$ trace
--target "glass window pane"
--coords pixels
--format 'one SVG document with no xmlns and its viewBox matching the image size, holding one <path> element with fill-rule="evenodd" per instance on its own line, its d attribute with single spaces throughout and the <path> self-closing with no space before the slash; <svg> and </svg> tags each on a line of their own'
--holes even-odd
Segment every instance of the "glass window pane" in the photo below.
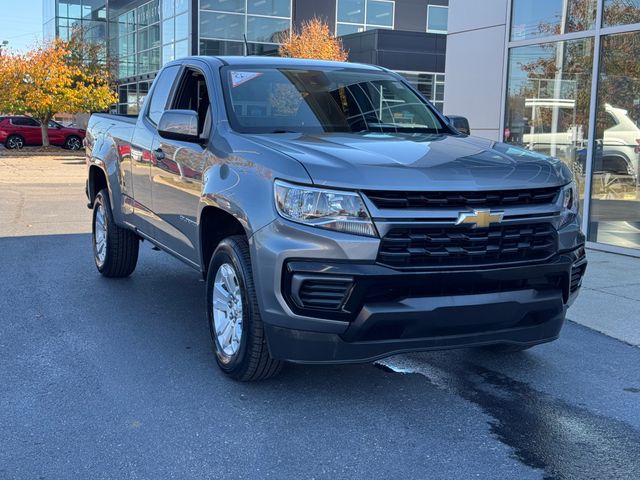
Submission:
<svg viewBox="0 0 640 480">
<path fill-rule="evenodd" d="M 336 35 L 338 36 L 347 35 L 349 34 L 356 33 L 364 31 L 364 26 L 362 25 L 339 24 L 338 24 L 336 30 Z"/>
<path fill-rule="evenodd" d="M 341 22 L 358 23 L 363 24 L 365 21 L 364 14 L 365 0 L 337 0 L 337 20 Z"/>
<path fill-rule="evenodd" d="M 162 15 L 163 19 L 169 18 L 170 17 L 174 15 L 174 0 L 161 0 L 162 2 Z"/>
<path fill-rule="evenodd" d="M 369 0 L 367 7 L 367 23 L 373 25 L 386 26 L 393 27 L 393 8 L 394 4 L 391 2 L 375 0 Z"/>
<path fill-rule="evenodd" d="M 640 23 L 640 0 L 605 0 L 604 4 L 603 19 L 603 26 L 622 25 L 636 23 Z"/>
<path fill-rule="evenodd" d="M 150 47 L 158 47 L 160 44 L 160 26 L 159 24 L 155 24 L 149 27 L 148 28 L 148 33 L 149 43 Z"/>
<path fill-rule="evenodd" d="M 248 55 L 274 56 L 278 56 L 278 45 L 271 44 L 255 43 L 248 43 Z"/>
<path fill-rule="evenodd" d="M 175 0 L 175 11 L 176 15 L 182 13 L 187 12 L 189 4 L 188 0 Z"/>
<path fill-rule="evenodd" d="M 428 6 L 427 21 L 427 31 L 429 32 L 446 33 L 448 28 L 448 7 Z"/>
<path fill-rule="evenodd" d="M 162 58 L 163 64 L 174 60 L 175 59 L 174 52 L 174 44 L 172 43 L 167 45 L 163 46 L 162 51 Z"/>
<path fill-rule="evenodd" d="M 159 70 L 161 65 L 160 60 L 160 48 L 154 48 L 149 51 L 149 71 L 153 72 Z"/>
<path fill-rule="evenodd" d="M 174 33 L 174 20 L 175 19 L 171 18 L 162 22 L 162 43 L 164 44 L 173 43 L 175 38 Z"/>
<path fill-rule="evenodd" d="M 511 40 L 520 40 L 560 33 L 560 26 L 562 15 L 563 0 L 513 0 L 512 7 Z"/>
<path fill-rule="evenodd" d="M 520 40 L 594 29 L 597 0 L 513 0 L 512 12 L 511 40 Z M 566 13 L 562 10 L 566 4 Z"/>
<path fill-rule="evenodd" d="M 149 48 L 150 48 L 148 38 L 148 29 L 143 29 L 138 31 L 137 37 L 138 47 L 139 50 L 145 50 Z"/>
<path fill-rule="evenodd" d="M 244 26 L 245 15 L 230 14 L 210 12 L 201 11 L 200 16 L 200 33 L 201 37 L 236 40 L 243 40 Z"/>
<path fill-rule="evenodd" d="M 189 56 L 189 51 L 188 40 L 184 40 L 182 41 L 176 42 L 175 47 L 175 58 L 177 59 Z"/>
<path fill-rule="evenodd" d="M 584 176 L 586 155 L 593 53 L 593 37 L 571 41 L 533 45 L 511 49 L 509 55 L 507 95 L 504 140 L 534 152 L 555 157 L 565 162 L 574 173 L 579 184 L 582 198 L 584 187 Z"/>
<path fill-rule="evenodd" d="M 563 33 L 568 33 L 589 30 L 593 29 L 595 26 L 595 21 L 597 5 L 598 0 L 569 0 L 567 7 L 567 13 L 565 27 Z"/>
<path fill-rule="evenodd" d="M 175 41 L 187 38 L 189 33 L 188 16 L 187 14 L 183 14 L 175 17 Z"/>
<path fill-rule="evenodd" d="M 245 11 L 245 0 L 201 0 L 200 5 L 201 10 L 211 10 L 242 13 Z"/>
<path fill-rule="evenodd" d="M 589 240 L 625 247 L 640 248 L 640 180 L 638 176 L 640 153 L 640 74 L 637 58 L 640 47 L 640 31 L 602 37 L 597 104 L 597 117 L 592 171 L 591 214 L 589 225 Z"/>
<path fill-rule="evenodd" d="M 248 13 L 252 14 L 273 16 L 290 17 L 291 13 L 290 11 L 291 1 L 289 0 L 248 0 Z"/>
<path fill-rule="evenodd" d="M 263 17 L 248 16 L 247 21 L 247 39 L 250 41 L 254 41 L 272 43 L 278 43 L 281 36 L 285 34 L 288 30 L 290 25 L 289 20 L 273 18 Z"/>
<path fill-rule="evenodd" d="M 200 55 L 244 55 L 244 43 L 240 42 L 234 42 L 214 40 L 200 40 Z"/>
</svg>

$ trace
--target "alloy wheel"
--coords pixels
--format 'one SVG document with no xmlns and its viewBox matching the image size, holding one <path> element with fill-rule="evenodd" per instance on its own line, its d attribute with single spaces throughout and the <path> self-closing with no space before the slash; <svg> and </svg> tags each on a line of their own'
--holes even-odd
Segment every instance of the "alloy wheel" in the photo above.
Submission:
<svg viewBox="0 0 640 480">
<path fill-rule="evenodd" d="M 81 147 L 81 141 L 78 137 L 73 137 L 67 140 L 67 148 L 70 150 L 79 150 Z"/>
<path fill-rule="evenodd" d="M 14 137 L 16 136 L 8 138 L 7 147 L 10 149 L 22 149 L 24 145 L 24 141 L 19 137 Z"/>
<path fill-rule="evenodd" d="M 228 263 L 223 263 L 216 272 L 213 289 L 213 314 L 215 333 L 216 339 L 220 349 L 220 353 L 227 357 L 231 357 L 237 353 L 240 347 L 242 336 L 243 313 L 241 288 L 234 267 Z"/>
<path fill-rule="evenodd" d="M 99 203 L 96 207 L 94 226 L 95 254 L 99 265 L 103 265 L 105 261 L 107 248 L 107 226 L 104 206 Z"/>
</svg>

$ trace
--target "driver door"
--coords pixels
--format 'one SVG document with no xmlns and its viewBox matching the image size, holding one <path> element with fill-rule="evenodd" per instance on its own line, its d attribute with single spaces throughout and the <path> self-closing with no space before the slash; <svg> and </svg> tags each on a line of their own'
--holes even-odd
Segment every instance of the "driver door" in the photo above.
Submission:
<svg viewBox="0 0 640 480">
<path fill-rule="evenodd" d="M 209 92 L 203 66 L 196 62 L 184 66 L 173 100 L 167 109 L 191 110 L 198 113 L 198 135 L 201 140 L 197 142 L 189 142 L 163 138 L 156 133 L 152 148 L 153 154 L 151 170 L 153 211 L 159 218 L 156 234 L 159 241 L 180 256 L 197 266 L 199 262 L 197 217 L 202 188 L 202 177 L 206 162 L 206 149 L 211 129 L 211 111 Z"/>
</svg>

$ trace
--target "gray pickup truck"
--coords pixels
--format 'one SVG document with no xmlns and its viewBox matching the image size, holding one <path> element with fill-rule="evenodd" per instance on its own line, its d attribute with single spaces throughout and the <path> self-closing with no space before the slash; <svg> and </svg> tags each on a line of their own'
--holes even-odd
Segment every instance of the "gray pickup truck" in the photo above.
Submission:
<svg viewBox="0 0 640 480">
<path fill-rule="evenodd" d="M 140 240 L 146 240 L 202 273 L 206 280 L 206 310 L 217 363 L 226 374 L 238 380 L 264 379 L 277 373 L 284 362 L 319 363 L 363 362 L 402 352 L 477 346 L 498 351 L 517 351 L 558 338 L 568 307 L 577 296 L 586 267 L 584 238 L 579 225 L 579 194 L 571 173 L 562 162 L 517 147 L 464 135 L 399 75 L 375 66 L 320 61 L 253 57 L 194 57 L 168 63 L 158 74 L 137 118 L 102 114 L 91 116 L 86 139 L 88 206 L 93 209 L 93 250 L 98 271 L 106 277 L 126 277 L 135 270 Z"/>
</svg>

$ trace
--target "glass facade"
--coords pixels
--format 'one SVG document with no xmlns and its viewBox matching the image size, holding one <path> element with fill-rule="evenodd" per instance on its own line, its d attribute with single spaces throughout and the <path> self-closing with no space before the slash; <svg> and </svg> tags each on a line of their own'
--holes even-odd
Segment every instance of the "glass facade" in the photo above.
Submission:
<svg viewBox="0 0 640 480">
<path fill-rule="evenodd" d="M 336 35 L 339 36 L 360 32 L 371 29 L 394 29 L 394 23 L 395 2 L 390 0 L 336 0 Z"/>
<path fill-rule="evenodd" d="M 45 41 L 58 37 L 64 40 L 69 40 L 74 33 L 79 34 L 87 41 L 98 43 L 105 42 L 107 37 L 107 27 L 106 0 L 43 0 L 43 36 Z"/>
<path fill-rule="evenodd" d="M 119 14 L 116 22 L 111 26 L 114 30 L 115 40 L 117 46 L 116 53 L 118 60 L 118 77 L 122 79 L 138 75 L 157 71 L 160 67 L 160 52 L 161 48 L 159 0 L 153 0 L 138 7 Z"/>
<path fill-rule="evenodd" d="M 281 37 L 287 35 L 291 31 L 292 11 L 292 0 L 200 0 L 199 22 L 200 34 L 199 50 L 201 55 L 243 55 L 245 51 L 245 37 L 248 45 L 249 54 L 260 55 L 272 55 L 276 53 Z"/>
<path fill-rule="evenodd" d="M 574 172 L 580 187 L 583 221 L 588 240 L 617 247 L 640 249 L 640 61 L 640 0 L 512 0 L 511 37 L 508 53 L 508 74 L 503 135 L 506 142 L 518 144 L 534 151 L 559 158 Z"/>
</svg>

